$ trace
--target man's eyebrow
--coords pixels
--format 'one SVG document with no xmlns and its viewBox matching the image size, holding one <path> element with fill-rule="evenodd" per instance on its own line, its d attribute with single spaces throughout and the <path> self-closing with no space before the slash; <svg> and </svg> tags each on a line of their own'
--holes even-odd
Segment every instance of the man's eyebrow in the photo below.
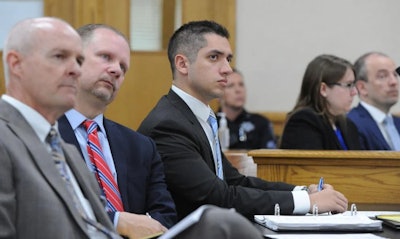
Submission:
<svg viewBox="0 0 400 239">
<path fill-rule="evenodd" d="M 380 69 L 376 72 L 379 73 L 386 73 L 391 72 L 389 70 L 385 69 Z"/>
<path fill-rule="evenodd" d="M 222 51 L 214 49 L 215 50 L 212 50 L 208 53 L 210 54 L 214 53 L 215 54 L 222 55 L 226 55 L 226 53 Z M 233 54 L 230 53 L 228 54 L 227 55 L 228 58 L 233 58 Z"/>
<path fill-rule="evenodd" d="M 214 49 L 213 49 L 209 51 L 210 55 L 212 53 L 220 55 L 224 54 L 222 51 Z"/>
</svg>

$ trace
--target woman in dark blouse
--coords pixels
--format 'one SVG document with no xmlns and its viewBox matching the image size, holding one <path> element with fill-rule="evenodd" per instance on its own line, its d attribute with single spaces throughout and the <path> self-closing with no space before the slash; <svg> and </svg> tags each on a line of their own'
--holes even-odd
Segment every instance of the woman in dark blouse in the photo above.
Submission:
<svg viewBox="0 0 400 239">
<path fill-rule="evenodd" d="M 320 55 L 309 63 L 305 72 L 302 83 L 300 94 L 293 110 L 288 114 L 285 125 L 280 144 L 280 148 L 285 149 L 309 149 L 350 150 L 355 150 L 360 149 L 358 134 L 356 127 L 351 121 L 346 118 L 346 113 L 350 110 L 353 98 L 357 93 L 355 86 L 355 77 L 352 64 L 346 60 L 332 55 Z"/>
</svg>

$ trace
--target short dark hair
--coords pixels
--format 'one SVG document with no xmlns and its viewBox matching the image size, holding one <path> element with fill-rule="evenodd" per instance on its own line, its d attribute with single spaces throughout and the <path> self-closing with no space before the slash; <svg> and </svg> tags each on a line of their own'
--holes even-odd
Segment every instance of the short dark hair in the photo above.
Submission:
<svg viewBox="0 0 400 239">
<path fill-rule="evenodd" d="M 86 24 L 88 25 L 81 26 L 81 27 L 77 29 L 77 31 L 81 38 L 84 46 L 90 41 L 92 37 L 95 30 L 100 29 L 108 29 L 114 32 L 124 38 L 128 44 L 129 46 L 129 41 L 125 35 L 122 32 L 115 28 L 109 25 L 103 24 Z"/>
<path fill-rule="evenodd" d="M 168 57 L 173 75 L 175 71 L 175 66 L 174 59 L 177 54 L 182 54 L 188 57 L 189 61 L 192 62 L 196 59 L 198 51 L 205 46 L 207 43 L 204 35 L 212 33 L 229 39 L 229 33 L 227 29 L 223 26 L 213 21 L 204 20 L 202 21 L 195 21 L 189 22 L 183 25 L 178 29 L 173 34 L 169 41 L 168 50 Z"/>
</svg>

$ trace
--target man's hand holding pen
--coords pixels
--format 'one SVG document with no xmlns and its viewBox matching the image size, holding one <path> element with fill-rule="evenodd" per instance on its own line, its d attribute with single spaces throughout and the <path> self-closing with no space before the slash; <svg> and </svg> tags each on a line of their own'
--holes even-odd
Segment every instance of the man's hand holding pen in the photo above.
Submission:
<svg viewBox="0 0 400 239">
<path fill-rule="evenodd" d="M 310 208 L 309 212 L 311 213 L 315 204 L 318 208 L 319 213 L 330 212 L 337 213 L 346 212 L 348 205 L 348 201 L 346 197 L 341 193 L 335 190 L 332 185 L 324 183 L 323 178 L 321 178 L 318 185 L 312 184 L 308 187 L 309 191 L 310 201 Z"/>
</svg>

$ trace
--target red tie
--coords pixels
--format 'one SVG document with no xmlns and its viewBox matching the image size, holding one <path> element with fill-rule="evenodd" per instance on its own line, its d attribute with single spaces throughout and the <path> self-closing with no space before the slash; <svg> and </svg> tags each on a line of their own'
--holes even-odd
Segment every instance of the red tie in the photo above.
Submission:
<svg viewBox="0 0 400 239">
<path fill-rule="evenodd" d="M 107 211 L 124 211 L 119 190 L 116 182 L 105 160 L 101 147 L 98 136 L 97 131 L 98 126 L 96 122 L 91 120 L 85 120 L 83 124 L 88 134 L 88 140 L 87 149 L 92 165 L 95 170 L 96 177 L 100 186 L 105 194 L 107 201 Z"/>
</svg>

